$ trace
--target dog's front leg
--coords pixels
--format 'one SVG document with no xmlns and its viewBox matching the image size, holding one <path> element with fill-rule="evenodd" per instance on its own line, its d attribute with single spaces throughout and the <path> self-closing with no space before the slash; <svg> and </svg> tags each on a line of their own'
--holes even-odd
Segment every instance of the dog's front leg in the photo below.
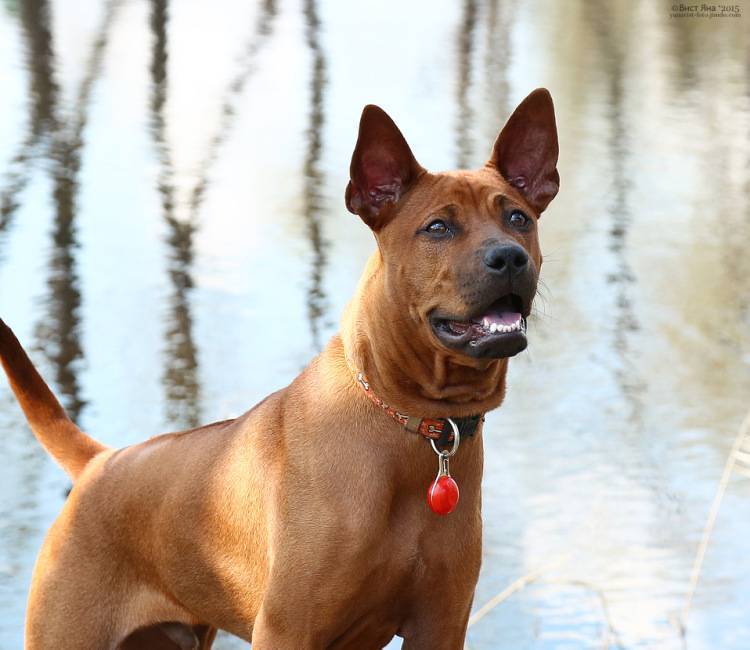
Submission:
<svg viewBox="0 0 750 650">
<path fill-rule="evenodd" d="M 300 636 L 301 631 L 291 624 L 290 620 L 282 620 L 284 616 L 275 618 L 266 607 L 261 607 L 253 627 L 252 636 L 252 650 L 319 650 L 319 646 L 312 639 Z"/>
<path fill-rule="evenodd" d="M 424 608 L 417 612 L 415 617 L 402 626 L 401 632 L 404 639 L 402 650 L 463 650 L 467 627 L 471 606 L 471 602 L 459 609 L 444 608 L 439 605 L 439 600 L 432 600 Z"/>
</svg>

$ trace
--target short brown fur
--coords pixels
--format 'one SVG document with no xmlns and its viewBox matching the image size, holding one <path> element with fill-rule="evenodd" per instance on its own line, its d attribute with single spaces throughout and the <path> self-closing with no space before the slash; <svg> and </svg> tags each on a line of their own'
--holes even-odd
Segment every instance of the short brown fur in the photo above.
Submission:
<svg viewBox="0 0 750 650">
<path fill-rule="evenodd" d="M 419 166 L 397 128 L 381 110 L 370 106 L 364 111 L 346 204 L 373 229 L 378 243 L 343 319 L 342 330 L 289 386 L 271 395 L 241 417 L 190 431 L 164 435 L 121 450 L 107 449 L 84 434 L 67 418 L 8 328 L 0 322 L 0 358 L 35 435 L 76 481 L 60 516 L 49 531 L 36 564 L 29 599 L 26 633 L 26 649 L 157 648 L 209 648 L 218 627 L 253 643 L 254 650 L 333 648 L 379 649 L 398 633 L 406 650 L 462 649 L 481 559 L 482 432 L 464 440 L 450 466 L 462 492 L 459 506 L 450 516 L 439 517 L 428 510 L 424 496 L 438 464 L 425 439 L 408 432 L 371 402 L 353 379 L 356 369 L 365 372 L 376 395 L 403 412 L 435 418 L 476 415 L 498 407 L 504 398 L 507 356 L 473 357 L 441 345 L 430 322 L 438 312 L 465 318 L 515 284 L 484 266 L 482 253 L 499 242 L 521 246 L 530 259 L 524 287 L 531 301 L 542 260 L 536 230 L 537 219 L 557 190 L 557 144 L 551 100 L 547 91 L 537 90 L 519 106 L 498 140 L 491 160 L 481 170 L 431 174 Z M 455 237 L 437 240 L 424 232 L 433 215 L 443 215 L 455 226 Z M 502 217 L 511 209 L 522 210 L 531 219 L 528 231 L 510 228 Z"/>
</svg>

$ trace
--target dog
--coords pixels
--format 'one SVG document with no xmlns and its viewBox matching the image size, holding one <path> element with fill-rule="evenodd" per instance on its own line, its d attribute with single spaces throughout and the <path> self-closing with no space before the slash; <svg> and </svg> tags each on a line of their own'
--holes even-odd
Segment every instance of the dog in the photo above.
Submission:
<svg viewBox="0 0 750 650">
<path fill-rule="evenodd" d="M 41 547 L 31 583 L 25 632 L 27 650 L 129 648 L 209 648 L 218 628 L 253 643 L 254 650 L 381 648 L 399 634 L 406 650 L 462 649 L 480 567 L 482 538 L 481 499 L 483 415 L 503 402 L 508 359 L 527 348 L 526 328 L 542 262 L 537 228 L 539 217 L 559 190 L 558 143 L 552 98 L 546 89 L 536 89 L 517 107 L 496 139 L 490 159 L 480 170 L 431 173 L 420 166 L 399 129 L 383 110 L 370 104 L 363 110 L 345 198 L 347 207 L 373 231 L 377 244 L 342 320 L 341 330 L 298 377 L 239 417 L 191 430 L 162 435 L 124 449 L 110 449 L 82 432 L 68 417 L 7 326 L 0 320 L 0 356 L 11 386 L 36 437 L 74 481 L 74 487 Z"/>
</svg>

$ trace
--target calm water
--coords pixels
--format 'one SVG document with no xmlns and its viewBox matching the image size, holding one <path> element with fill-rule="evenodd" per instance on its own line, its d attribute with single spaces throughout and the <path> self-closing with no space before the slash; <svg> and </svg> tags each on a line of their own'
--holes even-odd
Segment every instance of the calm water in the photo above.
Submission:
<svg viewBox="0 0 750 650">
<path fill-rule="evenodd" d="M 130 0 L 126 2 L 4 0 L 0 5 L 0 314 L 18 333 L 79 424 L 110 445 L 125 445 L 162 431 L 236 415 L 295 376 L 333 332 L 373 242 L 368 230 L 343 207 L 343 192 L 360 109 L 372 101 L 393 114 L 423 165 L 433 169 L 479 165 L 512 107 L 535 86 L 549 86 L 555 99 L 560 130 L 562 191 L 542 220 L 545 290 L 530 332 L 530 351 L 513 361 L 506 405 L 487 419 L 484 566 L 477 592 L 477 608 L 523 575 L 536 577 L 470 628 L 469 648 L 634 648 L 747 649 L 750 645 L 750 464 L 738 465 L 729 483 L 688 618 L 680 620 L 698 542 L 732 442 L 750 398 L 750 4 L 741 18 L 669 18 L 671 2 L 604 2 L 283 2 Z M 67 480 L 31 437 L 3 380 L 0 394 L 0 648 L 19 649 L 30 570 L 45 531 L 63 504 Z M 238 646 L 226 636 L 216 647 Z"/>
</svg>

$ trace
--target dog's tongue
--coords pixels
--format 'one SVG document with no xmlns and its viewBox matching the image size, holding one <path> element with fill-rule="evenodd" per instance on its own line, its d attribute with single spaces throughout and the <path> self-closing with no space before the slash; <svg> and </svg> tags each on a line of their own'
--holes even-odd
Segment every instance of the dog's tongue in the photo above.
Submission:
<svg viewBox="0 0 750 650">
<path fill-rule="evenodd" d="M 499 325 L 506 325 L 504 326 L 514 325 L 521 317 L 520 313 L 513 311 L 501 311 L 503 312 L 489 313 L 483 316 L 482 320 L 483 324 L 490 325 L 494 324 Z"/>
</svg>

